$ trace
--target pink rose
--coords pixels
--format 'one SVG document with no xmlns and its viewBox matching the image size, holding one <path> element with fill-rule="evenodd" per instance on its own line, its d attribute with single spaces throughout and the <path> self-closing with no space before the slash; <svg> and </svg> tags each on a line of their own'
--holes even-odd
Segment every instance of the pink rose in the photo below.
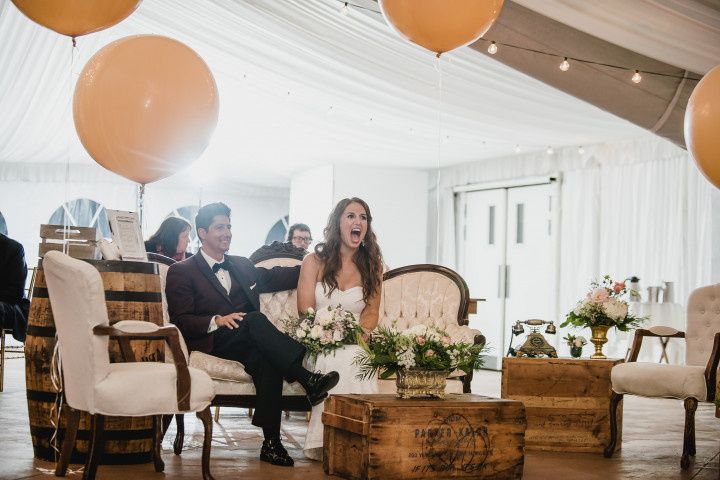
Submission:
<svg viewBox="0 0 720 480">
<path fill-rule="evenodd" d="M 450 345 L 452 341 L 450 337 L 446 336 L 443 336 L 441 340 L 444 345 Z"/>
<path fill-rule="evenodd" d="M 422 345 L 424 345 L 426 342 L 425 338 L 421 336 L 417 336 L 415 339 L 417 344 Z"/>
<path fill-rule="evenodd" d="M 621 293 L 626 287 L 624 282 L 616 282 L 613 287 L 614 292 L 617 294 Z"/>
<path fill-rule="evenodd" d="M 608 299 L 609 295 L 607 289 L 603 287 L 599 287 L 592 290 L 588 295 L 588 300 L 593 303 L 597 304 L 602 303 Z"/>
<path fill-rule="evenodd" d="M 430 357 L 434 355 L 434 351 L 431 349 L 430 349 L 426 351 L 425 354 L 426 357 Z"/>
</svg>

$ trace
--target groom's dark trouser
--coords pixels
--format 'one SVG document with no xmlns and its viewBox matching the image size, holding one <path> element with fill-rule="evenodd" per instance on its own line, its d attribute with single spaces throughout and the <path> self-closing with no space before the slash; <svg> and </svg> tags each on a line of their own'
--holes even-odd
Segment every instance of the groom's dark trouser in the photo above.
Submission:
<svg viewBox="0 0 720 480">
<path fill-rule="evenodd" d="M 294 382 L 295 378 L 290 378 L 289 371 L 304 359 L 305 347 L 278 330 L 262 313 L 253 312 L 248 314 L 238 323 L 240 328 L 232 329 L 221 327 L 214 331 L 214 346 L 211 354 L 218 357 L 234 360 L 243 364 L 247 372 L 252 377 L 256 390 L 256 405 L 252 423 L 279 437 L 281 416 L 281 403 L 283 379 Z"/>
</svg>

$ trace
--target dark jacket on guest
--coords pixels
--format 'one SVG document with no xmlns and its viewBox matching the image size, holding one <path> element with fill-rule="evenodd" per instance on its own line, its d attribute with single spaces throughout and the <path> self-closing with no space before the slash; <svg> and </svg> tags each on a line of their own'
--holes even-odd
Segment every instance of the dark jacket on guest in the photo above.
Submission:
<svg viewBox="0 0 720 480">
<path fill-rule="evenodd" d="M 29 303 L 25 296 L 24 290 L 28 271 L 24 255 L 24 248 L 20 243 L 0 233 L 0 323 L 4 329 L 13 329 L 13 337 L 20 341 L 24 341 L 26 334 Z"/>
</svg>

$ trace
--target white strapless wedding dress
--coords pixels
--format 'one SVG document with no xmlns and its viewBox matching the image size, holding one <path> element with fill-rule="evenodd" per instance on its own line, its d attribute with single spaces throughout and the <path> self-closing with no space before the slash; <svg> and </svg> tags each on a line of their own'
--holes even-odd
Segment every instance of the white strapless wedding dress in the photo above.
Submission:
<svg viewBox="0 0 720 480">
<path fill-rule="evenodd" d="M 357 378 L 358 368 L 353 362 L 354 358 L 362 349 L 357 345 L 346 345 L 327 355 L 319 355 L 315 363 L 315 370 L 325 373 L 334 370 L 338 372 L 340 377 L 339 382 L 328 394 L 352 393 L 357 394 L 370 394 L 378 392 L 377 379 L 361 380 Z M 322 282 L 317 282 L 315 292 L 316 306 L 315 310 L 318 311 L 329 306 L 336 307 L 340 304 L 344 310 L 352 312 L 359 322 L 361 313 L 365 306 L 362 287 L 356 286 L 344 291 L 335 289 L 330 296 L 326 295 Z M 316 460 L 322 460 L 323 433 L 322 414 L 324 407 L 324 402 L 313 408 L 308 428 L 304 449 L 306 457 Z"/>
</svg>

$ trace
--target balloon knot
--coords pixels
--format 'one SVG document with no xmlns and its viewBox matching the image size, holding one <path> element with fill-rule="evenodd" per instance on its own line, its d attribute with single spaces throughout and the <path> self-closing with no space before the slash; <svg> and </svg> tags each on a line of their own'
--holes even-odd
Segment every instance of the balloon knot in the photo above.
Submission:
<svg viewBox="0 0 720 480">
<path fill-rule="evenodd" d="M 440 57 L 442 53 L 443 52 L 439 52 L 436 54 L 436 58 L 440 58 Z"/>
<path fill-rule="evenodd" d="M 72 45 L 74 49 L 77 46 L 76 37 L 72 36 L 74 37 L 71 37 L 72 41 Z"/>
</svg>

